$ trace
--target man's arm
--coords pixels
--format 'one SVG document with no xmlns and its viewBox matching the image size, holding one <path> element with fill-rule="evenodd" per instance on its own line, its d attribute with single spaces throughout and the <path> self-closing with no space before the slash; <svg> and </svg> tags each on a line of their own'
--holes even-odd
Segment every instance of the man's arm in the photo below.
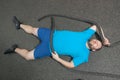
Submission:
<svg viewBox="0 0 120 80">
<path fill-rule="evenodd" d="M 102 41 L 103 45 L 108 46 L 110 46 L 110 44 L 109 40 L 105 37 L 102 27 L 100 26 L 93 25 L 92 27 L 91 25 L 91 29 L 95 30 L 100 37 Z"/>
<path fill-rule="evenodd" d="M 104 35 L 104 34 L 103 30 L 99 24 L 94 21 L 88 20 L 80 20 L 91 25 L 92 27 L 90 28 L 94 28 L 92 29 L 96 30 L 97 34 L 98 34 L 102 41 L 103 45 L 108 46 L 110 46 L 110 42 L 109 41 Z"/>
<path fill-rule="evenodd" d="M 74 66 L 73 61 L 69 62 L 64 60 L 60 58 L 56 52 L 52 53 L 53 60 L 54 59 L 60 63 L 64 66 L 68 68 L 74 68 Z"/>
</svg>

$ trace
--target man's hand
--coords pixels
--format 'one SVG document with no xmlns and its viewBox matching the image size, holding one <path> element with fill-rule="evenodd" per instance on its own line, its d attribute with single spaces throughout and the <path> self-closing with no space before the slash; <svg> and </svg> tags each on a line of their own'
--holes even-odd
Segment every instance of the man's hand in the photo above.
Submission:
<svg viewBox="0 0 120 80">
<path fill-rule="evenodd" d="M 105 37 L 104 40 L 103 45 L 106 46 L 110 46 L 110 40 L 109 42 L 108 38 Z"/>
<path fill-rule="evenodd" d="M 58 54 L 55 52 L 50 53 L 52 54 L 52 58 L 54 59 L 63 65 L 68 68 L 74 68 L 74 66 L 73 61 L 69 62 L 64 60 L 60 58 Z"/>
<path fill-rule="evenodd" d="M 57 53 L 55 51 L 53 52 L 52 53 L 52 58 L 58 61 L 59 61 L 59 57 Z"/>
</svg>

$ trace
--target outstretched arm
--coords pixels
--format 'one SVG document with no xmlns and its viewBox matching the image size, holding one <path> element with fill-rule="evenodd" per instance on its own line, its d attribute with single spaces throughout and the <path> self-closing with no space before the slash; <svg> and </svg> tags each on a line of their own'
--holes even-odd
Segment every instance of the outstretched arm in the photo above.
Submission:
<svg viewBox="0 0 120 80">
<path fill-rule="evenodd" d="M 109 41 L 105 36 L 102 28 L 97 22 L 91 20 L 83 19 L 78 20 L 89 24 L 93 27 L 90 27 L 95 30 L 101 39 L 101 40 L 103 44 L 103 45 L 108 46 L 110 46 L 110 42 Z"/>
<path fill-rule="evenodd" d="M 64 60 L 60 58 L 56 52 L 52 53 L 53 60 L 54 59 L 60 63 L 64 66 L 68 68 L 74 68 L 74 66 L 73 61 L 69 62 Z"/>
</svg>

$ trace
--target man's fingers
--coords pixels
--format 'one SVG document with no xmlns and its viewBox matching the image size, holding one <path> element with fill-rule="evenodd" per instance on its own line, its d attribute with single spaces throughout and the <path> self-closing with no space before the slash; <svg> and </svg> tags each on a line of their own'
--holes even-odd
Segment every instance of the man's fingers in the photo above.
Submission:
<svg viewBox="0 0 120 80">
<path fill-rule="evenodd" d="M 55 54 L 58 54 L 56 53 L 58 52 L 54 51 Z"/>
<path fill-rule="evenodd" d="M 51 53 L 53 54 L 51 55 L 57 55 L 57 52 L 55 51 Z"/>
<path fill-rule="evenodd" d="M 52 54 L 51 52 L 52 56 L 56 55 L 52 52 Z"/>
</svg>

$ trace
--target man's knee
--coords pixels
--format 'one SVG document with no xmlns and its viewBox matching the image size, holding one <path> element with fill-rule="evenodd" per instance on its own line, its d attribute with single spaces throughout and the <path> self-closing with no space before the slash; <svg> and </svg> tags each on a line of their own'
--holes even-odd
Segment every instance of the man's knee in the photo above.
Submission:
<svg viewBox="0 0 120 80">
<path fill-rule="evenodd" d="M 31 51 L 27 53 L 25 57 L 25 58 L 28 62 L 30 60 L 34 60 L 34 58 L 33 51 Z"/>
<path fill-rule="evenodd" d="M 33 28 L 32 30 L 32 34 L 38 36 L 37 33 L 39 28 Z"/>
</svg>

